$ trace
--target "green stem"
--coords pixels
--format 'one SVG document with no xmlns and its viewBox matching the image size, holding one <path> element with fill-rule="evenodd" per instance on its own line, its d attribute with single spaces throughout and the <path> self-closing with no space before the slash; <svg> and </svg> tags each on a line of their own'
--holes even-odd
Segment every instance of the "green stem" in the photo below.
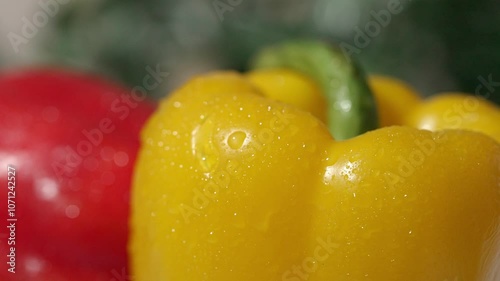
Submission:
<svg viewBox="0 0 500 281">
<path fill-rule="evenodd" d="M 265 68 L 289 68 L 312 77 L 322 88 L 328 103 L 328 128 L 335 139 L 342 140 L 351 138 L 377 128 L 378 124 L 375 101 L 372 93 L 360 68 L 348 58 L 344 54 L 340 49 L 319 41 L 292 41 L 263 49 L 254 59 L 251 66 L 252 69 Z"/>
</svg>

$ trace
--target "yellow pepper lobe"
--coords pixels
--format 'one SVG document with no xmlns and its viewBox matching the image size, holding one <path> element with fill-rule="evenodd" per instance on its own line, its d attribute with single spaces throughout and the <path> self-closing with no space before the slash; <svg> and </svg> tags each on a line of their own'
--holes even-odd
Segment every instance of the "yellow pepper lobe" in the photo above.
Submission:
<svg viewBox="0 0 500 281">
<path fill-rule="evenodd" d="M 406 123 L 405 120 L 407 114 L 420 103 L 420 98 L 418 93 L 408 85 L 401 81 L 394 78 L 376 75 L 369 77 L 368 82 L 375 96 L 379 118 L 380 126 L 383 127 L 395 125 L 402 125 Z"/>
<path fill-rule="evenodd" d="M 455 128 L 464 129 L 485 133 L 500 142 L 500 109 L 493 104 L 483 99 L 468 95 L 456 93 L 445 93 L 431 98 L 415 109 L 407 118 L 407 124 L 422 129 L 435 130 Z"/>
<path fill-rule="evenodd" d="M 420 100 L 417 93 L 402 81 L 392 78 L 380 76 L 370 76 L 369 83 L 375 96 L 382 126 L 399 125 L 408 125 L 416 128 L 430 130 L 434 131 L 446 129 L 460 129 L 476 131 L 486 134 L 500 142 L 500 109 L 492 103 L 480 98 L 474 96 L 458 93 L 445 93 L 439 94 L 426 100 Z"/>
<path fill-rule="evenodd" d="M 197 280 L 217 281 L 292 280 L 328 281 L 333 280 L 487 280 L 488 273 L 493 276 L 500 240 L 500 145 L 490 138 L 473 132 L 461 131 L 432 132 L 402 127 L 382 128 L 342 142 L 335 142 L 322 122 L 303 110 L 259 95 L 245 78 L 234 73 L 215 73 L 193 79 L 166 99 L 144 128 L 133 184 L 130 256 L 134 280 L 141 281 L 169 280 L 174 281 Z"/>
<path fill-rule="evenodd" d="M 302 109 L 307 112 L 311 113 L 326 124 L 327 119 L 326 106 L 326 99 L 322 93 L 320 88 L 313 80 L 298 72 L 286 69 L 262 69 L 255 70 L 247 74 L 248 80 L 253 84 L 268 98 L 284 102 Z"/>
</svg>

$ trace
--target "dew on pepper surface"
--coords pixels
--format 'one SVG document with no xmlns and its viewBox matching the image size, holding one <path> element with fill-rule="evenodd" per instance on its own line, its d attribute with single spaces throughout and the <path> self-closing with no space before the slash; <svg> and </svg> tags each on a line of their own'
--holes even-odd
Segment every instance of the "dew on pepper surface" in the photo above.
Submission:
<svg viewBox="0 0 500 281">
<path fill-rule="evenodd" d="M 80 214 L 80 208 L 78 206 L 74 205 L 68 205 L 65 210 L 65 214 L 68 218 L 73 219 L 77 218 Z"/>
<path fill-rule="evenodd" d="M 114 162 L 117 166 L 121 167 L 125 167 L 129 162 L 129 156 L 126 152 L 120 151 L 116 153 L 115 152 L 114 158 Z"/>
<path fill-rule="evenodd" d="M 244 144 L 246 140 L 247 136 L 247 135 L 245 132 L 241 131 L 234 131 L 228 136 L 227 141 L 227 145 L 231 148 L 236 150 L 241 148 Z"/>
<path fill-rule="evenodd" d="M 43 199 L 44 200 L 51 200 L 56 198 L 59 193 L 59 189 L 60 187 L 58 183 L 52 179 L 50 178 L 43 178 L 35 181 L 35 190 L 39 198 Z"/>
</svg>

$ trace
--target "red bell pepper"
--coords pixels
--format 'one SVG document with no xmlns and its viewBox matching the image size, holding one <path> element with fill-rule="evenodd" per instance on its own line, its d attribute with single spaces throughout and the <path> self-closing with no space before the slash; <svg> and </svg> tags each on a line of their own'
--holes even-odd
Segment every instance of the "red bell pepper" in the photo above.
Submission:
<svg viewBox="0 0 500 281">
<path fill-rule="evenodd" d="M 132 169 L 139 143 L 138 136 L 140 128 L 155 107 L 146 100 L 144 92 L 137 94 L 122 87 L 89 75 L 53 69 L 40 69 L 0 75 L 0 223 L 0 251 L 0 280 L 35 280 L 39 281 L 86 280 L 121 281 L 128 280 L 126 246 L 128 235 L 129 192 Z M 8 165 L 16 174 L 11 173 L 8 184 Z"/>
</svg>

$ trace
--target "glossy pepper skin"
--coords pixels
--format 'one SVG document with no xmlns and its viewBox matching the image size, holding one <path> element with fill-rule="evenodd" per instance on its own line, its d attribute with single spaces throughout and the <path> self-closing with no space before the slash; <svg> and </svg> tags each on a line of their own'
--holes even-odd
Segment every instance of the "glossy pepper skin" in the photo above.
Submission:
<svg viewBox="0 0 500 281">
<path fill-rule="evenodd" d="M 378 110 L 378 115 L 381 127 L 396 125 L 401 125 L 405 124 L 406 115 L 421 103 L 421 99 L 419 93 L 404 82 L 391 77 L 371 75 L 368 80 L 370 86 L 374 94 Z"/>
<path fill-rule="evenodd" d="M 268 97 L 274 100 L 281 101 L 310 113 L 323 122 L 327 122 L 326 98 L 324 96 L 320 87 L 311 79 L 297 72 L 285 68 L 281 69 L 269 69 L 264 69 L 250 72 L 246 75 L 248 79 L 257 89 Z"/>
<path fill-rule="evenodd" d="M 379 115 L 382 126 L 399 125 L 406 125 L 422 129 L 433 130 L 433 131 L 445 129 L 463 129 L 481 132 L 490 136 L 500 142 L 500 108 L 494 104 L 482 98 L 461 93 L 442 93 L 429 98 L 423 101 L 417 92 L 403 82 L 393 78 L 378 76 L 371 76 L 369 81 L 379 108 Z"/>
<path fill-rule="evenodd" d="M 134 276 L 136 281 L 168 280 L 173 281 L 196 280 L 218 281 L 233 280 L 302 280 L 319 281 L 344 280 L 497 280 L 500 231 L 500 145 L 490 138 L 473 132 L 453 130 L 434 133 L 407 127 L 389 127 L 376 130 L 345 141 L 335 141 L 319 119 L 295 106 L 270 99 L 265 92 L 258 92 L 247 78 L 232 72 L 211 74 L 194 78 L 163 101 L 142 132 L 142 141 L 133 182 L 131 261 Z"/>
<path fill-rule="evenodd" d="M 326 102 L 322 107 L 326 109 L 327 119 L 325 123 L 335 139 L 344 140 L 377 128 L 378 124 L 377 113 L 374 97 L 365 78 L 364 73 L 357 63 L 346 57 L 341 49 L 321 41 L 311 40 L 296 40 L 282 43 L 262 49 L 251 61 L 250 69 L 286 69 L 296 71 L 306 76 L 316 83 L 321 90 Z"/>
<path fill-rule="evenodd" d="M 435 130 L 439 130 L 453 128 L 458 128 L 481 132 L 490 136 L 500 143 L 500 108 L 494 104 L 483 99 L 460 93 L 444 93 L 430 98 L 417 107 L 406 116 L 405 124 L 422 129 Z"/>
<path fill-rule="evenodd" d="M 130 96 L 130 91 L 122 87 L 93 76 L 59 69 L 34 69 L 0 74 L 0 171 L 0 184 L 3 188 L 0 218 L 5 223 L 7 218 L 7 164 L 16 167 L 16 240 L 16 245 L 7 244 L 7 238 L 10 234 L 5 226 L 0 229 L 2 261 L 0 280 L 75 281 L 96 281 L 125 280 L 127 265 L 126 246 L 128 234 L 129 198 L 131 174 L 139 144 L 138 133 L 147 117 L 152 113 L 154 107 L 146 101 L 138 102 L 132 99 L 128 104 L 122 101 L 122 95 Z M 15 246 L 16 261 L 15 274 L 8 272 L 7 256 L 11 246 Z"/>
</svg>

